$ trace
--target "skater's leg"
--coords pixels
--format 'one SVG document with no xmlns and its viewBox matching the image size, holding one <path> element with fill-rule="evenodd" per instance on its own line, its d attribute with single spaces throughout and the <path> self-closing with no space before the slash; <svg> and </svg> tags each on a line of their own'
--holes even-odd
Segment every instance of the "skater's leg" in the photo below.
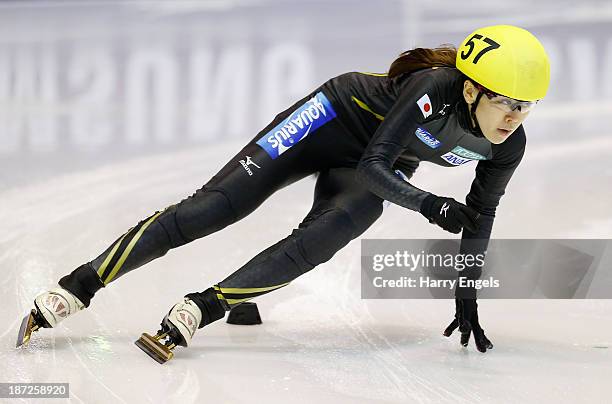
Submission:
<svg viewBox="0 0 612 404">
<path fill-rule="evenodd" d="M 83 265 L 59 281 L 60 286 L 72 292 L 87 306 L 96 291 L 130 271 L 166 254 L 170 249 L 178 247 L 222 229 L 246 216 L 258 207 L 274 192 L 287 183 L 302 178 L 311 173 L 301 168 L 287 167 L 287 160 L 281 162 L 271 161 L 265 152 L 256 145 L 249 144 L 208 183 L 189 197 L 180 202 L 150 216 L 140 222 L 120 237 L 100 255 L 92 261 Z M 260 167 L 255 175 L 250 176 L 240 163 L 240 157 L 248 156 Z"/>
<path fill-rule="evenodd" d="M 263 251 L 223 281 L 200 293 L 192 293 L 185 296 L 195 302 L 202 311 L 200 327 L 224 317 L 225 311 L 255 297 L 287 285 L 293 280 L 318 265 L 331 259 L 335 253 L 364 232 L 382 213 L 382 199 L 371 193 L 354 179 L 354 170 L 349 168 L 337 168 L 322 172 L 317 180 L 313 207 L 304 220 L 289 236 Z"/>
<path fill-rule="evenodd" d="M 35 305 L 40 301 L 49 306 L 43 311 L 38 307 L 24 320 L 25 328 L 33 332 L 38 326 L 47 327 L 52 323 L 40 318 L 41 313 L 50 312 L 66 314 L 64 318 L 76 311 L 88 306 L 96 291 L 128 272 L 167 253 L 169 249 L 177 247 L 217 231 L 248 215 L 275 191 L 321 169 L 337 166 L 354 165 L 359 160 L 360 148 L 345 131 L 345 127 L 335 120 L 336 114 L 329 101 L 321 91 L 317 90 L 281 113 L 211 179 L 205 186 L 190 197 L 148 217 L 122 235 L 99 256 L 61 279 L 59 291 L 49 291 L 36 298 Z M 70 312 L 62 311 L 64 306 L 63 298 L 72 303 Z M 194 305 L 185 303 L 185 310 L 193 309 Z M 314 131 L 322 141 L 312 139 Z M 184 313 L 181 308 L 175 315 Z"/>
<path fill-rule="evenodd" d="M 343 139 L 347 136 L 336 136 L 342 130 L 332 118 L 332 111 L 326 110 L 324 115 L 318 108 L 327 108 L 308 96 L 280 114 L 223 167 L 205 186 L 188 198 L 146 218 L 119 238 L 94 260 L 81 266 L 60 280 L 60 285 L 78 297 L 87 308 L 96 291 L 125 274 L 165 254 L 170 250 L 217 231 L 247 216 L 277 190 L 317 171 L 318 166 L 326 162 L 312 157 L 316 152 L 316 142 L 284 140 L 290 142 L 279 147 L 280 132 L 278 127 L 286 124 L 287 120 L 295 115 L 301 117 L 302 130 L 308 133 L 309 129 L 304 124 L 308 113 L 315 110 L 319 125 L 316 130 L 317 136 L 326 139 Z M 283 133 L 298 133 L 286 128 Z M 268 145 L 269 138 L 276 148 Z"/>
<path fill-rule="evenodd" d="M 354 169 L 349 168 L 326 170 L 320 174 L 315 190 L 315 201 L 311 210 L 298 228 L 293 230 L 291 235 L 263 251 L 226 279 L 202 292 L 189 294 L 172 308 L 162 322 L 160 331 L 154 336 L 145 333 L 135 344 L 161 364 L 173 357 L 172 349 L 177 345 L 188 346 L 196 330 L 224 317 L 226 311 L 248 300 L 286 285 L 294 279 L 321 263 L 331 259 L 336 252 L 365 231 L 382 213 L 382 200 L 362 187 L 354 178 Z"/>
</svg>

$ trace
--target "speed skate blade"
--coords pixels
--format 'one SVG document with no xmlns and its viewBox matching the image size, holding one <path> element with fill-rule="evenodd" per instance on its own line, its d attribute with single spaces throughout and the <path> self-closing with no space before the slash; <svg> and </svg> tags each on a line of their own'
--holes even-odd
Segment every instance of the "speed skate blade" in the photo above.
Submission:
<svg viewBox="0 0 612 404">
<path fill-rule="evenodd" d="M 173 352 L 167 347 L 159 342 L 159 340 L 153 337 L 146 333 L 143 333 L 141 337 L 136 341 L 135 340 L 135 345 L 139 347 L 143 351 L 148 354 L 151 358 L 162 364 L 173 358 Z"/>
<path fill-rule="evenodd" d="M 28 343 L 30 339 L 33 328 L 35 324 L 34 319 L 34 314 L 36 313 L 34 309 L 29 313 L 23 318 L 18 334 L 16 344 L 16 349 L 23 345 Z"/>
</svg>

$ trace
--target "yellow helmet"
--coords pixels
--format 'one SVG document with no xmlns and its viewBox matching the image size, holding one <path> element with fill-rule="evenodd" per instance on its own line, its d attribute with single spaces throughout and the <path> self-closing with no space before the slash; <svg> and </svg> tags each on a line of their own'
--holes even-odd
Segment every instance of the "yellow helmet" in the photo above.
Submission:
<svg viewBox="0 0 612 404">
<path fill-rule="evenodd" d="M 462 43 L 458 49 L 456 60 L 456 67 L 468 77 L 479 84 L 496 93 L 513 99 L 525 101 L 535 101 L 543 98 L 547 92 L 550 80 L 550 66 L 549 59 L 541 43 L 536 37 L 526 30 L 515 26 L 505 25 L 498 25 L 480 28 L 469 35 Z"/>
</svg>

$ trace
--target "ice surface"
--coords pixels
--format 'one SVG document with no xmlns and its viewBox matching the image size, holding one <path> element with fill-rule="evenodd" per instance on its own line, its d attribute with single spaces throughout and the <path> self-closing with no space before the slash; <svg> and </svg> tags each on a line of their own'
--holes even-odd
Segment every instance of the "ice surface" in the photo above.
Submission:
<svg viewBox="0 0 612 404">
<path fill-rule="evenodd" d="M 209 400 L 232 403 L 272 402 L 367 403 L 514 403 L 605 402 L 612 363 L 612 302 L 608 300 L 561 301 L 557 300 L 481 301 L 480 318 L 496 349 L 485 354 L 461 347 L 457 338 L 446 339 L 440 334 L 454 314 L 452 301 L 416 300 L 362 300 L 360 296 L 359 241 L 353 241 L 331 260 L 279 290 L 256 299 L 264 324 L 256 326 L 235 326 L 220 321 L 199 331 L 189 349 L 176 348 L 174 360 L 164 365 L 155 363 L 132 343 L 143 332 L 152 332 L 170 306 L 186 293 L 204 289 L 226 277 L 263 248 L 286 236 L 310 208 L 314 179 L 310 177 L 276 193 L 252 215 L 225 230 L 181 248 L 129 274 L 99 292 L 89 309 L 68 319 L 56 329 L 36 332 L 28 349 L 15 350 L 14 343 L 20 319 L 31 306 L 34 295 L 54 285 L 60 277 L 96 255 L 126 229 L 151 212 L 185 197 L 201 186 L 242 144 L 236 142 L 202 149 L 143 158 L 55 178 L 1 193 L 0 263 L 2 297 L 0 367 L 0 382 L 70 382 L 71 402 L 102 403 L 194 403 Z M 495 237 L 610 237 L 612 224 L 608 211 L 612 197 L 603 191 L 610 183 L 610 170 L 584 179 L 589 170 L 588 159 L 610 159 L 610 141 L 598 138 L 574 151 L 573 166 L 557 164 L 554 148 L 531 148 L 505 195 L 495 227 Z M 363 238 L 448 237 L 417 215 L 391 205 Z M 462 198 L 474 173 L 467 167 L 452 170 L 423 165 L 414 180 L 417 185 L 427 184 L 429 190 Z M 591 192 L 588 206 L 575 205 Z"/>
</svg>

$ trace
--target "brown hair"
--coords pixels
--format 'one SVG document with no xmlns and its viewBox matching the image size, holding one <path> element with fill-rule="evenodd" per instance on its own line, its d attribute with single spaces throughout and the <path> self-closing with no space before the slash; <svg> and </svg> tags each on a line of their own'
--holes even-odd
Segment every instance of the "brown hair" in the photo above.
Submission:
<svg viewBox="0 0 612 404">
<path fill-rule="evenodd" d="M 391 78 L 404 74 L 408 74 L 421 69 L 433 67 L 456 67 L 455 63 L 457 50 L 453 45 L 445 44 L 435 48 L 416 48 L 403 52 L 391 65 L 388 72 L 388 77 Z"/>
</svg>

